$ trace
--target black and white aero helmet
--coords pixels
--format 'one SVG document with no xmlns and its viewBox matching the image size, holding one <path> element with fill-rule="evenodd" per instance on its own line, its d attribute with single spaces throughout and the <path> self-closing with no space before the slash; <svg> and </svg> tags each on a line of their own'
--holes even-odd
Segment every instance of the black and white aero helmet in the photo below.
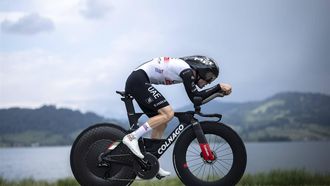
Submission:
<svg viewBox="0 0 330 186">
<path fill-rule="evenodd" d="M 192 56 L 188 56 L 179 58 L 185 61 L 185 62 L 189 64 L 192 69 L 194 69 L 200 78 L 210 83 L 215 80 L 218 77 L 219 73 L 219 68 L 215 60 L 211 58 L 204 56 L 199 55 L 196 55 Z"/>
</svg>

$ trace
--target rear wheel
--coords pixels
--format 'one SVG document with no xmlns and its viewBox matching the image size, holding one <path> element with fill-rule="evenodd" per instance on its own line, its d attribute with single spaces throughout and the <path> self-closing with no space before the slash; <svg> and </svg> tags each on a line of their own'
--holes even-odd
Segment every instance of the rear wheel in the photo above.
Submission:
<svg viewBox="0 0 330 186">
<path fill-rule="evenodd" d="M 94 185 L 103 186 L 107 186 L 114 185 L 118 186 L 124 185 L 128 185 L 135 179 L 136 175 L 133 170 L 131 166 L 116 163 L 112 163 L 107 167 L 102 167 L 98 166 L 98 158 L 102 152 L 105 152 L 110 145 L 117 141 L 122 139 L 126 134 L 125 130 L 118 126 L 113 124 L 98 124 L 88 128 L 81 133 L 76 139 L 71 149 L 70 160 L 72 172 L 79 183 L 84 186 Z M 119 146 L 109 155 L 113 155 L 130 154 L 129 150 L 123 145 Z M 123 158 L 129 157 L 131 156 L 123 156 Z"/>
<path fill-rule="evenodd" d="M 241 139 L 235 131 L 226 125 L 212 122 L 201 122 L 201 126 L 204 132 L 206 138 L 215 157 L 215 160 L 204 160 L 201 151 L 200 146 L 196 138 L 196 136 L 192 128 L 190 128 L 183 132 L 178 139 L 175 145 L 173 153 L 173 163 L 178 176 L 185 185 L 219 186 L 219 185 L 228 186 L 237 184 L 244 173 L 246 166 L 246 150 L 244 144 Z"/>
</svg>

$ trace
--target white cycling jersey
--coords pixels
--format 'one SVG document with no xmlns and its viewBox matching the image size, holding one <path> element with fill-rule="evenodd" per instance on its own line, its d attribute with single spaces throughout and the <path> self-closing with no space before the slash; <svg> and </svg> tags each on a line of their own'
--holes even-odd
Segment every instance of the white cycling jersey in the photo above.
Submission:
<svg viewBox="0 0 330 186">
<path fill-rule="evenodd" d="M 136 69 L 137 70 L 141 69 L 145 71 L 149 78 L 151 84 L 161 84 L 168 85 L 172 84 L 181 83 L 183 82 L 182 77 L 181 79 L 180 74 L 183 70 L 191 68 L 186 62 L 182 60 L 177 58 L 163 57 L 158 57 L 160 58 L 155 58 L 143 64 Z"/>
</svg>

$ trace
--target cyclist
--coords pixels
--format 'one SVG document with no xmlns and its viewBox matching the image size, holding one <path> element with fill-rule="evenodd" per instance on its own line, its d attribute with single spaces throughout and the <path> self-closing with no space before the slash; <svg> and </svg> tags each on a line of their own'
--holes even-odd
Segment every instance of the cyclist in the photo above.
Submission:
<svg viewBox="0 0 330 186">
<path fill-rule="evenodd" d="M 163 57 L 155 58 L 141 65 L 131 73 L 126 82 L 125 92 L 131 94 L 135 99 L 142 110 L 148 115 L 149 119 L 145 123 L 132 133 L 126 135 L 123 139 L 123 143 L 137 156 L 142 159 L 144 156 L 141 152 L 138 145 L 138 139 L 143 135 L 151 130 L 152 130 L 151 138 L 157 139 L 161 138 L 168 122 L 173 118 L 174 112 L 170 105 L 163 96 L 152 84 L 158 84 L 169 85 L 179 83 L 183 83 L 186 91 L 191 102 L 196 95 L 204 99 L 217 92 L 223 92 L 226 96 L 231 93 L 232 89 L 230 84 L 221 83 L 207 89 L 200 91 L 197 89 L 196 85 L 200 88 L 202 88 L 216 79 L 219 73 L 219 68 L 214 59 L 204 56 L 195 55 L 179 58 Z M 171 175 L 169 174 L 171 173 L 160 168 L 158 174 L 163 177 Z"/>
</svg>

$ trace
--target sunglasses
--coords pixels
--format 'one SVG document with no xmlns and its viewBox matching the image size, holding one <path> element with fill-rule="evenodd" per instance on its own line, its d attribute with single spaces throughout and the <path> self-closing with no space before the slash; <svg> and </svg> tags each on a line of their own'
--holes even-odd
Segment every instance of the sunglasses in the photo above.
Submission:
<svg viewBox="0 0 330 186">
<path fill-rule="evenodd" d="M 211 73 L 206 76 L 209 76 L 205 79 L 204 79 L 207 83 L 211 84 L 210 83 L 215 80 L 216 77 L 212 74 Z"/>
</svg>

